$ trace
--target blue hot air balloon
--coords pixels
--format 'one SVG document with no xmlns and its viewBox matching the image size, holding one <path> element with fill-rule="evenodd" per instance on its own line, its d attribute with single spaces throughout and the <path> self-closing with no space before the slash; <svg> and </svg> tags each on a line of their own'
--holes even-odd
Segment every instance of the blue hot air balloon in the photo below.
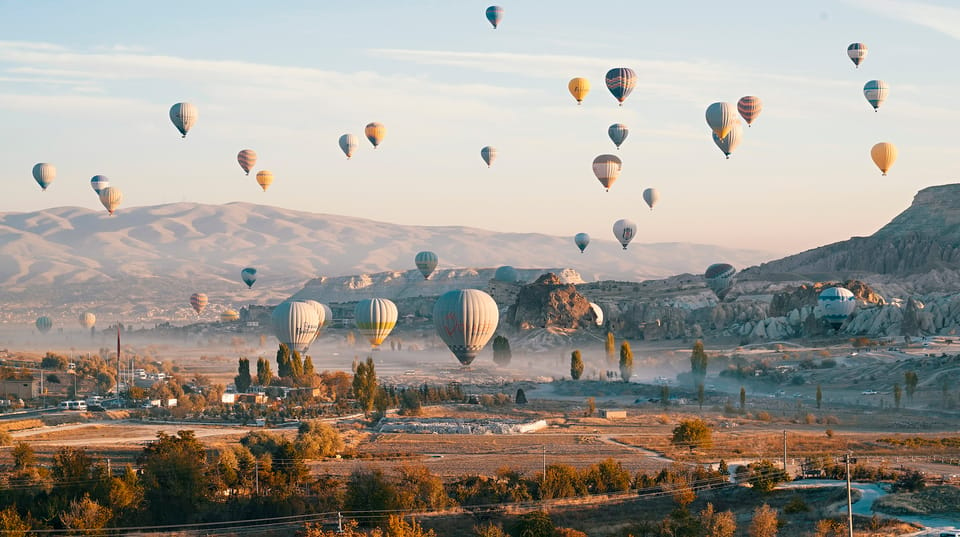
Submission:
<svg viewBox="0 0 960 537">
<path fill-rule="evenodd" d="M 494 280 L 501 282 L 514 283 L 519 280 L 519 276 L 515 268 L 511 266 L 501 266 L 495 271 Z"/>
<path fill-rule="evenodd" d="M 102 175 L 96 175 L 92 177 L 90 182 L 93 189 L 99 196 L 102 190 L 110 186 L 110 181 L 106 176 Z"/>
<path fill-rule="evenodd" d="M 431 251 L 422 251 L 415 255 L 415 264 L 425 279 L 429 279 L 429 277 L 435 269 L 439 260 L 437 254 Z"/>
<path fill-rule="evenodd" d="M 590 236 L 586 233 L 577 233 L 574 238 L 575 243 L 582 253 L 588 245 L 590 241 Z"/>
<path fill-rule="evenodd" d="M 619 150 L 621 144 L 625 141 L 629 133 L 629 130 L 627 126 L 621 123 L 611 124 L 608 130 L 608 135 Z"/>
<path fill-rule="evenodd" d="M 249 287 L 247 288 L 252 288 L 252 286 L 255 282 L 257 278 L 257 268 L 248 267 L 241 270 L 241 278 L 244 283 Z"/>
<path fill-rule="evenodd" d="M 487 20 L 491 23 L 494 29 L 496 29 L 501 21 L 503 17 L 504 9 L 499 6 L 494 5 L 488 7 L 485 12 Z"/>
<path fill-rule="evenodd" d="M 856 308 L 857 302 L 853 293 L 847 289 L 842 287 L 832 287 L 824 290 L 819 294 L 817 302 L 818 317 L 828 322 L 835 329 L 839 328 L 848 317 Z"/>
<path fill-rule="evenodd" d="M 621 107 L 624 101 L 629 95 L 635 87 L 637 83 L 637 77 L 635 72 L 629 68 L 620 67 L 611 69 L 607 73 L 605 79 L 606 85 L 608 89 L 618 101 Z"/>
<path fill-rule="evenodd" d="M 704 277 L 708 286 L 717 296 L 721 300 L 723 300 L 733 283 L 733 279 L 736 273 L 736 269 L 732 265 L 725 263 L 716 263 L 709 266 L 705 272 Z"/>
<path fill-rule="evenodd" d="M 865 97 L 876 112 L 880 106 L 885 101 L 889 93 L 889 86 L 884 80 L 869 80 L 864 86 L 863 91 Z"/>
</svg>

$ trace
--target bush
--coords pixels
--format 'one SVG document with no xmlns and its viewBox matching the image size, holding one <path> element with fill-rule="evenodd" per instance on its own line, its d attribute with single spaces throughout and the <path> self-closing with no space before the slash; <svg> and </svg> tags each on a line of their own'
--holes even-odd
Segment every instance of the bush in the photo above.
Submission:
<svg viewBox="0 0 960 537">
<path fill-rule="evenodd" d="M 821 361 L 820 367 L 823 368 L 832 368 L 836 367 L 837 363 L 836 360 L 832 359 L 825 359 Z"/>
<path fill-rule="evenodd" d="M 805 512 L 809 512 L 810 508 L 804 500 L 799 496 L 795 496 L 785 505 L 783 509 L 785 514 L 791 514 Z"/>
<path fill-rule="evenodd" d="M 770 413 L 766 411 L 761 411 L 757 413 L 756 418 L 757 420 L 764 421 L 768 422 L 772 420 L 772 417 Z"/>
</svg>

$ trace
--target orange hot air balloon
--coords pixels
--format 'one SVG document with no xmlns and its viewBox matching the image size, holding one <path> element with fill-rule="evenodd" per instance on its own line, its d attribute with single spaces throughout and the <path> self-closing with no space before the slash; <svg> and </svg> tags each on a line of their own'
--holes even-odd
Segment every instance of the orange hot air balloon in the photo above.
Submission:
<svg viewBox="0 0 960 537">
<path fill-rule="evenodd" d="M 274 176 L 272 172 L 268 170 L 262 170 L 257 173 L 256 178 L 257 182 L 265 192 L 268 188 L 274 181 Z"/>
<path fill-rule="evenodd" d="M 571 94 L 576 100 L 578 105 L 582 104 L 582 101 L 589 92 L 591 88 L 589 80 L 583 77 L 577 77 L 570 80 L 568 84 L 568 89 Z"/>
<path fill-rule="evenodd" d="M 367 138 L 376 149 L 385 137 L 386 129 L 384 125 L 378 122 L 372 122 L 366 125 L 364 133 Z"/>
<path fill-rule="evenodd" d="M 887 172 L 892 166 L 898 157 L 898 150 L 894 144 L 887 142 L 882 142 L 874 145 L 871 150 L 871 156 L 875 164 L 881 171 L 883 176 L 887 176 Z"/>
</svg>

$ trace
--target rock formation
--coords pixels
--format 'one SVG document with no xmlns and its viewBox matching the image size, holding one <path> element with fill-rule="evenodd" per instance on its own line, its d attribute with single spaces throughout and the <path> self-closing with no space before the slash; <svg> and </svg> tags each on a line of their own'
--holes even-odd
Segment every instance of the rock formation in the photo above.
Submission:
<svg viewBox="0 0 960 537">
<path fill-rule="evenodd" d="M 523 286 L 519 291 L 516 301 L 507 311 L 506 322 L 513 327 L 523 330 L 539 328 L 574 329 L 587 326 L 595 325 L 595 315 L 586 298 L 578 292 L 575 285 L 563 282 L 556 274 L 546 273 L 531 284 Z"/>
</svg>

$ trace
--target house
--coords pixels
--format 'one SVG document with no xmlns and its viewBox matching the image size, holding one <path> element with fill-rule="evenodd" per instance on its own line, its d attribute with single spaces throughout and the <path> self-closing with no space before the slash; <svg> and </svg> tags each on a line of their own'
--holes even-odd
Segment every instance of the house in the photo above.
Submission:
<svg viewBox="0 0 960 537">
<path fill-rule="evenodd" d="M 0 397 L 7 398 L 32 399 L 40 396 L 40 380 L 31 376 L 26 376 L 21 378 L 8 378 L 0 380 Z"/>
<path fill-rule="evenodd" d="M 618 410 L 600 409 L 600 416 L 603 418 L 612 420 L 615 419 L 625 419 L 627 416 L 627 410 Z"/>
</svg>

